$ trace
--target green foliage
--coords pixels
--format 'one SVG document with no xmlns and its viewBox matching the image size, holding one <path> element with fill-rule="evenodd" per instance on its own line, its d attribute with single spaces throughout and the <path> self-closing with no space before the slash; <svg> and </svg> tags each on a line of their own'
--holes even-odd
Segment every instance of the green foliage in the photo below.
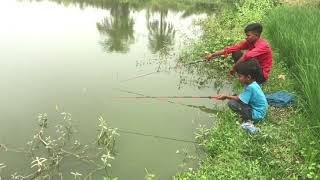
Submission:
<svg viewBox="0 0 320 180">
<path fill-rule="evenodd" d="M 225 9 L 221 12 L 210 17 L 205 20 L 200 22 L 204 30 L 204 34 L 202 39 L 200 43 L 196 45 L 196 49 L 200 47 L 200 53 L 207 51 L 209 52 L 219 50 L 225 47 L 233 44 L 238 43 L 243 40 L 244 34 L 244 27 L 249 23 L 255 22 L 259 22 L 275 4 L 274 0 L 263 0 L 259 1 L 253 0 L 238 0 L 240 1 L 235 1 L 234 6 Z"/>
<path fill-rule="evenodd" d="M 199 41 L 192 44 L 187 48 L 182 51 L 181 56 L 179 60 L 187 63 L 199 60 L 200 57 L 205 57 L 208 53 L 223 49 L 224 47 L 239 43 L 244 39 L 244 28 L 249 23 L 256 22 L 260 22 L 261 20 L 277 3 L 273 0 L 262 0 L 258 1 L 254 0 L 237 0 L 225 7 L 222 11 L 215 14 L 204 20 L 198 22 L 203 28 L 203 36 Z M 222 58 L 213 60 L 212 63 L 203 65 L 193 69 L 196 74 L 200 74 L 203 79 L 207 79 L 207 81 L 203 81 L 202 86 L 206 85 L 214 80 L 220 82 L 227 78 L 228 70 L 233 62 L 230 57 L 226 59 Z"/>
<path fill-rule="evenodd" d="M 250 136 L 245 130 L 240 128 L 239 118 L 229 110 L 222 111 L 218 116 L 216 126 L 211 129 L 208 140 L 204 144 L 208 157 L 200 163 L 200 168 L 196 171 L 177 174 L 175 179 L 220 179 L 224 178 L 231 179 L 250 179 L 254 178 L 263 179 L 282 179 L 303 177 L 306 178 L 309 176 L 316 177 L 318 171 L 316 162 L 310 163 L 303 158 L 309 158 L 318 151 L 315 146 L 311 149 L 303 148 L 297 132 L 305 129 L 300 121 L 303 118 L 297 109 L 290 108 L 288 109 L 282 109 L 270 108 L 268 116 L 264 122 L 256 125 L 263 130 L 261 133 Z"/>
<path fill-rule="evenodd" d="M 319 78 L 317 73 L 320 67 L 316 58 L 319 53 L 319 38 L 315 36 L 320 29 L 318 24 L 319 20 L 319 11 L 306 9 L 277 8 L 275 12 L 268 13 L 273 7 L 272 1 L 259 1 L 262 6 L 253 7 L 254 1 L 248 0 L 240 0 L 236 6 L 237 11 L 227 10 L 216 17 L 211 17 L 202 23 L 205 32 L 204 39 L 196 44 L 194 52 L 200 54 L 204 51 L 209 51 L 210 46 L 218 49 L 226 45 L 220 42 L 234 43 L 239 40 L 230 33 L 240 37 L 241 26 L 252 20 L 260 22 L 267 12 L 269 19 L 263 21 L 265 30 L 264 34 L 272 43 L 274 50 L 274 64 L 268 82 L 262 87 L 265 92 L 271 92 L 279 90 L 296 91 L 299 98 L 300 106 L 296 108 L 288 108 L 282 109 L 269 107 L 266 120 L 256 125 L 261 129 L 261 133 L 250 136 L 236 122 L 240 119 L 229 110 L 222 111 L 218 116 L 214 126 L 202 139 L 201 144 L 209 157 L 200 162 L 200 167 L 195 171 L 176 174 L 175 179 L 302 179 L 319 179 L 320 170 L 319 135 L 314 132 L 318 130 L 318 122 L 319 112 L 315 112 L 319 103 Z M 247 12 L 252 12 L 252 8 L 257 8 L 257 14 Z M 306 118 L 306 112 L 310 114 L 310 118 Z M 301 104 L 305 98 L 306 105 Z M 226 28 L 220 27 L 222 23 Z M 239 89 L 238 85 L 235 90 Z"/>
<path fill-rule="evenodd" d="M 302 121 L 305 127 L 303 133 L 299 134 L 299 138 L 301 145 L 300 154 L 304 161 L 301 170 L 304 177 L 311 178 L 319 178 L 319 174 L 320 154 L 318 149 L 320 148 L 319 137 L 319 130 L 320 120 L 319 122 L 320 113 L 317 107 L 320 102 L 320 76 L 319 74 L 320 66 L 318 58 L 320 51 L 319 52 L 320 38 L 316 34 L 320 31 L 320 25 L 317 23 L 320 19 L 320 13 L 318 9 L 295 7 L 279 7 L 270 14 L 266 20 L 269 36 L 272 37 L 272 42 L 273 46 L 281 50 L 281 60 L 284 61 L 297 82 L 295 88 L 296 91 L 301 95 L 300 102 L 303 106 L 304 112 L 306 116 Z M 271 29 L 277 29 L 277 31 L 271 31 Z"/>
<path fill-rule="evenodd" d="M 27 148 L 23 148 L 13 149 L 4 144 L 0 144 L 0 150 L 9 153 L 22 153 L 31 161 L 29 170 L 25 171 L 28 168 L 20 169 L 14 169 L 14 172 L 10 175 L 11 179 L 23 180 L 24 179 L 57 179 L 59 176 L 59 179 L 70 179 L 70 174 L 75 179 L 92 179 L 92 176 L 99 172 L 104 172 L 107 176 L 112 163 L 110 162 L 114 160 L 113 156 L 114 152 L 116 135 L 118 137 L 117 129 L 111 128 L 102 117 L 99 117 L 99 128 L 97 138 L 94 143 L 90 143 L 89 145 L 80 143 L 80 140 L 76 139 L 74 126 L 72 117 L 70 113 L 63 112 L 59 113 L 62 118 L 51 122 L 51 126 L 48 125 L 48 118 L 47 113 L 39 114 L 38 119 L 39 127 L 31 140 L 27 144 Z M 2 169 L 7 168 L 6 164 L 0 162 L 0 180 L 1 180 L 1 173 Z M 72 167 L 64 166 L 70 163 L 79 165 Z M 81 165 L 87 167 L 85 172 L 81 167 Z M 55 121 L 56 123 L 55 129 L 53 126 Z M 7 175 L 6 179 L 10 178 Z M 55 109 L 59 112 L 58 108 Z"/>
<path fill-rule="evenodd" d="M 273 0 L 262 0 L 258 1 L 254 0 L 239 0 L 239 3 L 236 4 L 237 10 L 237 15 L 239 18 L 234 22 L 242 27 L 244 27 L 246 24 L 256 22 L 260 22 L 277 3 L 277 1 Z"/>
<path fill-rule="evenodd" d="M 273 92 L 277 91 L 284 90 L 290 91 L 290 93 L 296 93 L 294 92 L 293 92 L 295 84 L 295 80 L 294 82 L 293 79 L 292 75 L 286 65 L 283 61 L 280 61 L 279 53 L 278 51 L 274 49 L 273 52 L 273 57 L 276 62 L 274 64 L 270 73 L 267 83 L 267 85 L 262 87 L 264 92 L 270 93 Z"/>
<path fill-rule="evenodd" d="M 273 46 L 281 50 L 281 59 L 288 65 L 299 84 L 295 89 L 303 95 L 305 102 L 305 108 L 311 116 L 309 123 L 314 126 L 319 126 L 320 124 L 319 118 L 320 116 L 317 106 L 320 102 L 320 73 L 319 75 L 320 67 L 320 62 L 318 59 L 320 52 L 319 48 L 320 36 L 317 36 L 320 30 L 320 26 L 318 22 L 320 21 L 320 11 L 316 9 L 310 9 L 295 7 L 287 8 L 289 7 L 280 7 L 268 16 L 267 23 L 267 28 L 272 39 Z M 271 31 L 271 29 L 277 29 L 277 31 Z"/>
</svg>

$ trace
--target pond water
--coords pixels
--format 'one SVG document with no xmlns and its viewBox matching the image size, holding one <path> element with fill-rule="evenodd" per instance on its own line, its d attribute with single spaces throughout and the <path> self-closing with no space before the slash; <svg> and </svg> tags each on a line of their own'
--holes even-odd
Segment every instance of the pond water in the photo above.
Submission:
<svg viewBox="0 0 320 180">
<path fill-rule="evenodd" d="M 97 137 L 98 116 L 102 116 L 111 127 L 119 128 L 119 136 L 116 141 L 116 153 L 109 175 L 121 179 L 143 179 L 148 171 L 160 179 L 170 179 L 175 173 L 196 166 L 192 163 L 184 167 L 180 166 L 186 158 L 179 152 L 186 150 L 190 155 L 198 156 L 198 147 L 193 143 L 196 129 L 201 125 L 212 126 L 214 109 L 225 103 L 207 99 L 171 99 L 170 101 L 155 99 L 115 98 L 119 96 L 138 96 L 142 94 L 150 96 L 206 96 L 230 92 L 230 85 L 222 85 L 217 88 L 214 84 L 214 80 L 200 87 L 194 80 L 202 75 L 193 73 L 177 66 L 177 58 L 180 51 L 189 42 L 201 36 L 201 29 L 193 24 L 194 20 L 205 18 L 209 9 L 198 10 L 197 6 L 181 7 L 169 4 L 163 7 L 160 1 L 155 4 L 138 4 L 113 1 L 26 1 L 1 0 L 0 5 L 0 77 L 1 81 L 0 136 L 0 144 L 13 148 L 25 147 L 26 143 L 31 139 L 37 127 L 37 113 L 48 113 L 48 126 L 55 123 L 57 116 L 56 109 L 70 113 L 75 123 L 78 138 L 86 144 Z M 0 164 L 7 166 L 0 170 L 0 177 L 7 179 L 15 172 L 27 172 L 31 170 L 30 163 L 25 155 L 1 150 L 0 155 Z M 70 172 L 78 171 L 84 173 L 86 168 L 78 163 L 71 163 L 62 170 L 66 179 L 72 179 Z M 99 177 L 103 176 L 103 172 L 98 172 Z M 189 11 L 197 8 L 197 12 Z"/>
</svg>

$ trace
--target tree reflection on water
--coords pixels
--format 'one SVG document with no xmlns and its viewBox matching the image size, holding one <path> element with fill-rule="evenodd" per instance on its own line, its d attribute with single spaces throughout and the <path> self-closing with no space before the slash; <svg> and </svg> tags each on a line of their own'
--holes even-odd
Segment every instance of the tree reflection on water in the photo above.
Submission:
<svg viewBox="0 0 320 180">
<path fill-rule="evenodd" d="M 134 22 L 133 18 L 128 15 L 130 15 L 129 4 L 127 3 L 119 3 L 119 1 L 114 1 L 114 2 L 111 7 L 110 12 L 111 16 L 109 17 L 105 17 L 102 21 L 97 23 L 97 28 L 100 33 L 103 37 L 103 38 L 100 42 L 100 43 L 104 49 L 108 52 L 114 52 L 112 51 L 121 52 L 127 52 L 129 49 L 129 45 L 133 43 L 134 41 L 134 34 L 133 36 L 134 31 L 133 28 Z"/>
<path fill-rule="evenodd" d="M 91 7 L 98 8 L 110 13 L 100 21 L 96 23 L 96 27 L 101 36 L 99 43 L 107 53 L 114 52 L 121 53 L 125 53 L 129 52 L 136 39 L 134 25 L 144 18 L 137 18 L 133 16 L 133 12 L 145 10 L 145 16 L 147 33 L 147 47 L 154 56 L 154 57 L 142 60 L 137 60 L 137 64 L 141 66 L 148 64 L 153 64 L 156 72 L 175 71 L 179 77 L 179 81 L 178 88 L 182 88 L 185 85 L 190 85 L 200 89 L 212 84 L 217 89 L 221 89 L 225 83 L 225 76 L 220 74 L 222 72 L 211 66 L 198 64 L 177 67 L 175 63 L 173 66 L 171 62 L 186 63 L 189 61 L 197 61 L 200 57 L 189 57 L 186 59 L 178 59 L 178 49 L 174 49 L 177 33 L 174 20 L 170 19 L 170 12 L 181 12 L 181 19 L 186 18 L 192 15 L 202 13 L 213 13 L 230 3 L 231 0 L 220 1 L 198 0 L 173 1 L 171 0 L 131 0 L 129 1 L 117 0 L 49 0 L 65 6 L 73 5 L 82 8 Z M 19 0 L 22 1 L 42 1 L 40 0 Z"/>
<path fill-rule="evenodd" d="M 148 39 L 149 41 L 149 48 L 152 53 L 156 53 L 158 52 L 163 55 L 168 55 L 170 47 L 174 44 L 175 32 L 176 32 L 172 23 L 166 20 L 166 16 L 168 15 L 168 9 L 166 8 L 160 8 L 158 9 L 148 9 L 147 12 L 147 27 L 149 31 Z"/>
</svg>

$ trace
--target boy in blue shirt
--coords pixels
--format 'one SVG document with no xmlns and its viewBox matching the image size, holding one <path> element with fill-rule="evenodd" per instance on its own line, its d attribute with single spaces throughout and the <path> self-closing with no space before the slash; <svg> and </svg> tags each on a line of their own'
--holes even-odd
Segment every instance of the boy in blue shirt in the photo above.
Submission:
<svg viewBox="0 0 320 180">
<path fill-rule="evenodd" d="M 260 87 L 255 80 L 259 71 L 259 64 L 256 59 L 251 59 L 245 61 L 237 66 L 236 69 L 240 83 L 244 85 L 245 87 L 244 91 L 238 96 L 228 96 L 222 95 L 217 97 L 217 99 L 222 100 L 229 99 L 228 106 L 234 111 L 240 114 L 240 117 L 245 121 L 253 120 L 255 123 L 261 120 L 265 117 L 266 111 L 268 106 L 266 98 L 263 92 Z"/>
</svg>

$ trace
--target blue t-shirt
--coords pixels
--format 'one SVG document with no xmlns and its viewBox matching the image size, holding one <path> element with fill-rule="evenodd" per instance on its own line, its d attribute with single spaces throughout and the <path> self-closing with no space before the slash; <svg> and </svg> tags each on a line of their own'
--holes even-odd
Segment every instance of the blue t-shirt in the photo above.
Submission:
<svg viewBox="0 0 320 180">
<path fill-rule="evenodd" d="M 241 93 L 239 97 L 242 102 L 251 106 L 252 110 L 252 119 L 255 120 L 259 120 L 263 118 L 265 116 L 268 105 L 266 98 L 263 92 L 258 84 L 255 81 L 250 84 L 246 86 L 244 92 Z"/>
</svg>

